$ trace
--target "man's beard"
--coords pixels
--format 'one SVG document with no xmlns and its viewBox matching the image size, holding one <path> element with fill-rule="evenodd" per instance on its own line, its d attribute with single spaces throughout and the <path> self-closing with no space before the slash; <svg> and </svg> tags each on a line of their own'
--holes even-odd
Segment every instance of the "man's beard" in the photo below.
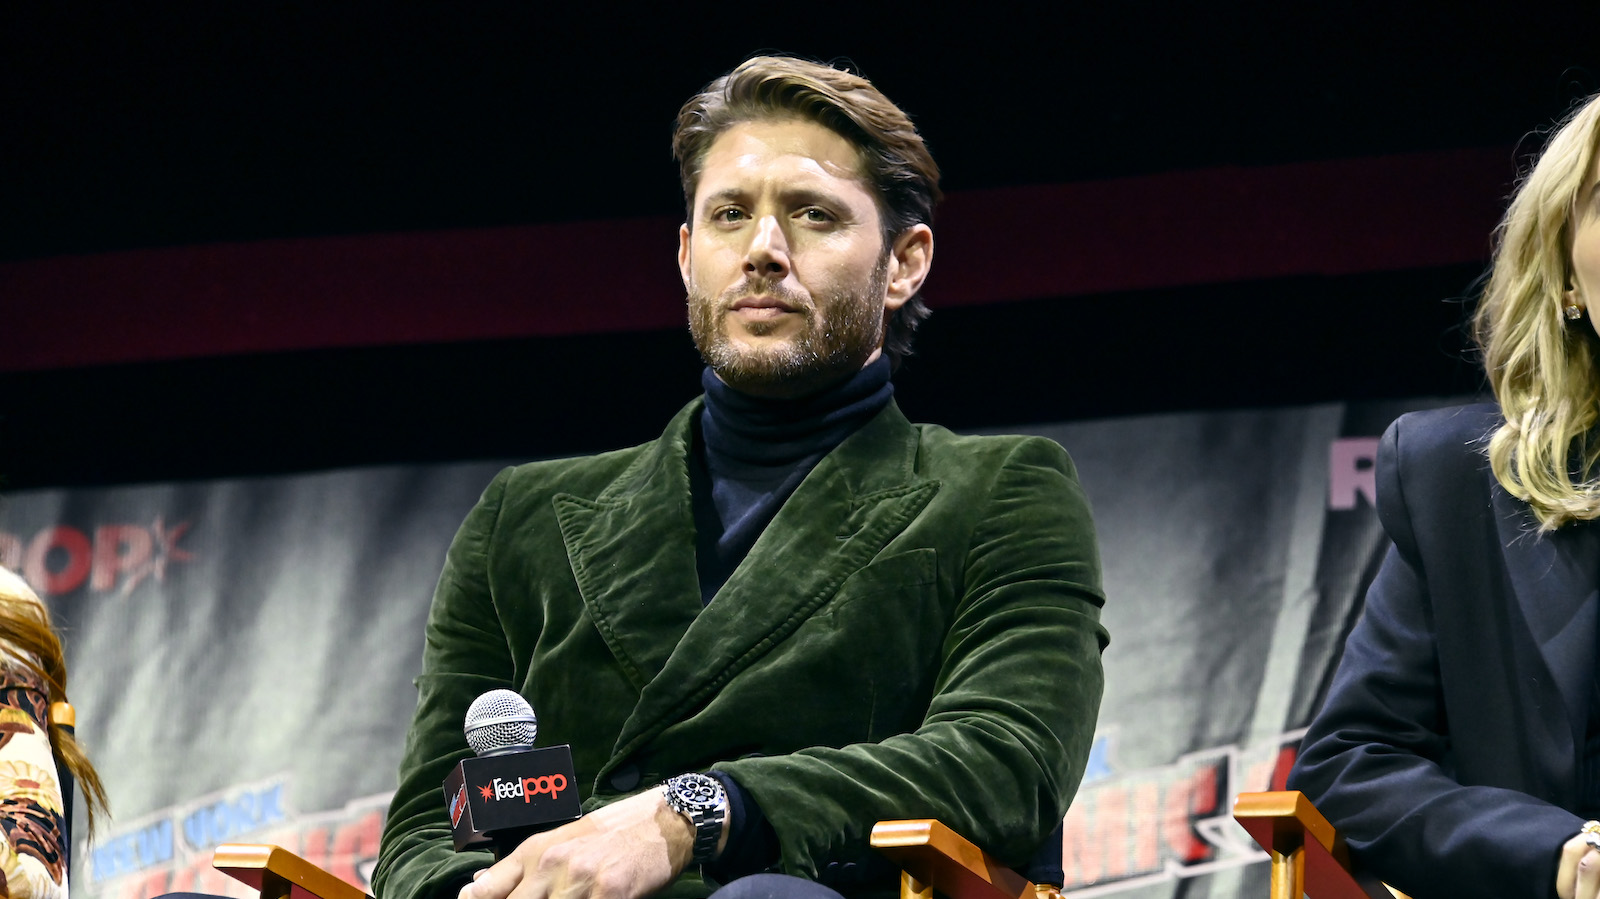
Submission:
<svg viewBox="0 0 1600 899">
<path fill-rule="evenodd" d="M 688 299 L 691 334 L 703 359 L 722 381 L 737 389 L 760 395 L 799 396 L 811 393 L 859 370 L 881 343 L 884 327 L 883 298 L 886 286 L 888 255 L 879 260 L 864 291 L 841 290 L 816 305 L 793 295 L 778 284 L 747 280 L 726 291 L 720 298 L 712 299 L 691 283 Z M 760 348 L 739 345 L 729 338 L 724 321 L 737 298 L 757 294 L 771 295 L 805 317 L 802 330 L 789 340 Z M 780 327 L 780 321 L 755 321 L 744 326 L 751 335 L 760 336 Z M 825 326 L 818 323 L 819 306 L 826 316 Z"/>
</svg>

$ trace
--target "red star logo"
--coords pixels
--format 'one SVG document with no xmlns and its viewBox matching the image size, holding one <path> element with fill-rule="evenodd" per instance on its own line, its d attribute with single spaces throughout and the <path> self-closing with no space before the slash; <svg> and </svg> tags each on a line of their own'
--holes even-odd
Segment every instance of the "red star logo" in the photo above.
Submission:
<svg viewBox="0 0 1600 899">
<path fill-rule="evenodd" d="M 482 798 L 486 801 L 491 799 L 493 795 L 493 789 L 492 785 L 484 785 L 477 788 Z"/>
<path fill-rule="evenodd" d="M 178 546 L 178 542 L 191 527 L 192 522 L 186 521 L 169 528 L 165 524 L 163 516 L 158 515 L 151 526 L 157 549 L 156 553 L 130 569 L 121 591 L 124 596 L 129 595 L 145 578 L 153 576 L 156 581 L 164 583 L 169 562 L 185 562 L 194 560 L 193 553 Z"/>
</svg>

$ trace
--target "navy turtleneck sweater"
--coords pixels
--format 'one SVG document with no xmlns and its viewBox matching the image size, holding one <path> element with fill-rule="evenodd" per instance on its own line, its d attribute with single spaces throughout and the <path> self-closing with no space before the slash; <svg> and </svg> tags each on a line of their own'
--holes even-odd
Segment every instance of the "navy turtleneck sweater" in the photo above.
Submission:
<svg viewBox="0 0 1600 899">
<path fill-rule="evenodd" d="M 708 603 L 744 558 L 786 500 L 825 455 L 884 408 L 893 396 L 889 360 L 882 356 L 849 379 L 813 395 L 795 399 L 767 399 L 740 393 L 722 382 L 709 368 L 702 375 L 705 397 L 691 479 L 696 531 L 697 568 L 703 603 Z"/>
<path fill-rule="evenodd" d="M 794 399 L 766 399 L 743 394 L 724 384 L 709 368 L 702 375 L 706 403 L 698 422 L 696 445 L 689 464 L 696 536 L 696 556 L 702 602 L 709 604 L 792 493 L 823 457 L 888 405 L 893 394 L 888 358 L 879 358 L 846 381 L 811 396 Z M 765 869 L 778 858 L 777 836 L 759 806 L 729 775 L 713 771 L 729 796 L 729 840 L 721 857 L 706 872 L 721 882 Z"/>
</svg>

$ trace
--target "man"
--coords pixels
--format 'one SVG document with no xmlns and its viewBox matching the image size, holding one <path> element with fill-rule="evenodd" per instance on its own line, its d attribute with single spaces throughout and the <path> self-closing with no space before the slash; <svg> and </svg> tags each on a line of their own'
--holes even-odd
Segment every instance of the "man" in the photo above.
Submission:
<svg viewBox="0 0 1600 899">
<path fill-rule="evenodd" d="M 708 365 L 704 395 L 678 414 L 659 440 L 625 451 L 511 468 L 494 480 L 452 544 L 430 614 L 419 699 L 374 881 L 382 899 L 484 899 L 708 894 L 718 881 L 763 894 L 894 889 L 893 875 L 867 844 L 877 819 L 936 816 L 1008 861 L 1025 860 L 1059 822 L 1083 772 L 1102 687 L 1099 565 L 1089 513 L 1066 453 L 1043 438 L 956 436 L 938 427 L 909 425 L 893 403 L 889 374 L 926 311 L 917 295 L 930 268 L 938 171 L 907 116 L 860 77 L 797 59 L 756 57 L 714 82 L 681 111 L 675 141 L 689 211 L 678 245 L 693 337 Z M 439 783 L 466 751 L 459 728 L 470 701 L 497 686 L 520 690 L 539 713 L 543 744 L 570 743 L 588 814 L 578 821 L 529 839 L 492 868 L 483 854 L 452 854 Z"/>
</svg>

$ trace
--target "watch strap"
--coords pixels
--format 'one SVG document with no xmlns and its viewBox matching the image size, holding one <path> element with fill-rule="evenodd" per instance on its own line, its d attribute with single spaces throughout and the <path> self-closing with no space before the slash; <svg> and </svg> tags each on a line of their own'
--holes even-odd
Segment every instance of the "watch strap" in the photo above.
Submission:
<svg viewBox="0 0 1600 899">
<path fill-rule="evenodd" d="M 692 852 L 693 863 L 706 864 L 714 859 L 725 821 L 730 810 L 726 791 L 717 779 L 701 774 L 684 774 L 668 779 L 664 786 L 667 804 L 675 811 L 685 816 L 696 829 Z"/>
</svg>

